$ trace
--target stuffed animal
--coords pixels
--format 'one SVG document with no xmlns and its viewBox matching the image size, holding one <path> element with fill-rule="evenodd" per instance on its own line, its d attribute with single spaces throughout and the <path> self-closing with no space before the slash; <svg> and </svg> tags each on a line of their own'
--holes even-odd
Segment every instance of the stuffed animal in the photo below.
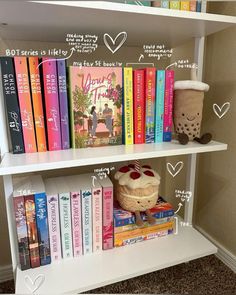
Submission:
<svg viewBox="0 0 236 295">
<path fill-rule="evenodd" d="M 122 208 L 131 212 L 134 212 L 136 217 L 136 224 L 142 227 L 143 223 L 140 212 L 145 212 L 147 215 L 147 219 L 150 224 L 155 224 L 155 218 L 151 214 L 149 209 L 153 208 L 157 204 L 159 186 L 160 182 L 160 177 L 158 173 L 149 166 L 147 165 L 140 167 L 133 164 L 129 164 L 131 165 L 121 167 L 115 174 L 115 179 L 117 180 L 116 189 L 116 193 L 117 199 L 119 203 Z"/>
<path fill-rule="evenodd" d="M 206 144 L 211 141 L 212 136 L 209 132 L 200 136 L 202 116 L 204 96 L 204 92 L 209 91 L 209 85 L 205 83 L 197 81 L 196 76 L 196 69 L 192 69 L 191 76 L 192 80 L 179 81 L 175 82 L 174 87 L 174 108 L 173 112 L 174 118 L 173 118 L 175 130 L 176 134 L 177 132 L 178 139 L 181 144 L 186 144 L 190 141 L 194 140 L 202 144 Z"/>
</svg>

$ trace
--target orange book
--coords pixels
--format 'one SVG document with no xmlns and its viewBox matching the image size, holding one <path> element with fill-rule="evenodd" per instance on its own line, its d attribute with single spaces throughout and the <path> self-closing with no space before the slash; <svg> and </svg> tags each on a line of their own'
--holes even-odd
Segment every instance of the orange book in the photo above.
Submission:
<svg viewBox="0 0 236 295">
<path fill-rule="evenodd" d="M 188 1 L 181 1 L 180 5 L 181 9 L 181 10 L 188 11 L 190 10 L 190 2 Z"/>
<path fill-rule="evenodd" d="M 26 153 L 37 152 L 37 149 L 35 136 L 35 132 L 33 116 L 31 100 L 30 87 L 29 83 L 28 70 L 27 61 L 26 57 L 14 57 L 15 69 L 16 78 L 17 84 L 18 95 L 22 124 L 24 144 Z"/>
<path fill-rule="evenodd" d="M 196 0 L 192 0 L 194 1 L 190 1 L 190 11 L 196 12 L 196 3 L 197 5 Z"/>
<path fill-rule="evenodd" d="M 44 118 L 43 106 L 42 97 L 42 92 L 40 79 L 40 75 L 38 65 L 39 64 L 38 57 L 30 57 L 28 58 L 29 66 L 30 80 L 32 97 L 32 101 L 34 114 L 34 118 L 36 137 L 38 152 L 43 152 L 47 150 L 46 139 L 45 125 Z"/>
</svg>

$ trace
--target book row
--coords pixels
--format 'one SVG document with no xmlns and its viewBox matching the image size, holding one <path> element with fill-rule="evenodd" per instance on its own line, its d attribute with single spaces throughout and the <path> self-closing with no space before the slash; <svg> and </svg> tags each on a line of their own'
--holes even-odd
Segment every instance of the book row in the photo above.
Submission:
<svg viewBox="0 0 236 295">
<path fill-rule="evenodd" d="M 192 0 L 187 1 L 173 0 L 161 0 L 157 1 L 152 1 L 152 6 L 157 7 L 170 9 L 188 11 L 197 12 L 201 12 L 202 6 L 202 1 L 200 0 Z"/>
</svg>

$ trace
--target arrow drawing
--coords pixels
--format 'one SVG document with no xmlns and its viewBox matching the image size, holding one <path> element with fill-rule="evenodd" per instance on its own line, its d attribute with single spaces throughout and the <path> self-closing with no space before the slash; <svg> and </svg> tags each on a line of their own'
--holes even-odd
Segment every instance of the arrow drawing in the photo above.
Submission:
<svg viewBox="0 0 236 295">
<path fill-rule="evenodd" d="M 140 63 L 140 60 L 144 58 L 144 55 L 142 54 L 140 54 L 139 61 Z"/>
<path fill-rule="evenodd" d="M 37 69 L 38 69 L 40 65 L 46 62 L 52 61 L 65 60 L 69 59 L 73 54 L 73 52 L 76 50 L 73 46 L 70 50 L 71 52 L 69 56 L 65 58 L 55 59 L 49 59 L 45 60 L 38 64 Z"/>
<path fill-rule="evenodd" d="M 91 175 L 92 179 L 93 187 L 95 186 L 95 181 L 97 178 L 97 177 L 93 175 L 92 177 Z"/>
<path fill-rule="evenodd" d="M 175 62 L 166 67 L 166 70 L 171 67 L 173 66 L 177 66 L 177 62 Z"/>
<path fill-rule="evenodd" d="M 179 202 L 177 211 L 175 211 L 175 214 L 179 212 L 179 211 L 183 205 L 184 204 L 180 203 Z"/>
</svg>

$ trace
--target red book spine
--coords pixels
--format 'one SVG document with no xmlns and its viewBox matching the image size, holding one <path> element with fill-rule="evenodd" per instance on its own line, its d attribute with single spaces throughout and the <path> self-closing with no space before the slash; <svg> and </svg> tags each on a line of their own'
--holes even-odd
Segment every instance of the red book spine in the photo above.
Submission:
<svg viewBox="0 0 236 295">
<path fill-rule="evenodd" d="M 28 236 L 30 253 L 30 257 L 31 265 L 32 268 L 39 267 L 40 265 L 39 245 L 38 240 L 38 236 L 36 222 L 35 206 L 34 195 L 24 196 L 25 202 L 26 217 Z"/>
<path fill-rule="evenodd" d="M 145 75 L 144 70 L 134 70 L 133 75 L 133 82 L 134 80 L 133 91 L 134 91 L 133 95 L 134 111 L 133 110 L 134 118 L 134 143 L 136 144 L 140 144 L 145 143 L 145 85 L 144 87 L 145 81 Z"/>
</svg>

